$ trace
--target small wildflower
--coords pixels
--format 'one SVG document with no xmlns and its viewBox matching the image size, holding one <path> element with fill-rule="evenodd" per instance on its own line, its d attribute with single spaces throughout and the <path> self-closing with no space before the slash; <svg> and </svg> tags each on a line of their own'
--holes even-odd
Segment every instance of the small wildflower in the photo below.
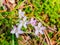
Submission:
<svg viewBox="0 0 60 45">
<path fill-rule="evenodd" d="M 35 18 L 31 18 L 30 22 L 29 23 L 33 26 L 37 25 L 36 24 L 36 20 L 33 19 Z"/>
<path fill-rule="evenodd" d="M 24 16 L 25 12 L 22 12 L 20 9 L 18 13 L 19 13 L 19 18 L 25 17 Z"/>
<path fill-rule="evenodd" d="M 42 25 L 39 21 L 38 26 L 35 26 L 35 35 L 38 35 L 39 33 L 43 34 L 43 30 L 45 30 L 47 28 L 43 26 Z"/>
<path fill-rule="evenodd" d="M 20 22 L 18 26 L 18 30 L 20 30 L 22 27 L 23 25 L 26 29 L 27 27 L 27 19 L 26 21 L 27 17 L 25 16 L 22 21 L 21 19 Z"/>
<path fill-rule="evenodd" d="M 42 23 L 40 21 L 38 24 L 38 27 L 42 27 Z"/>
<path fill-rule="evenodd" d="M 17 30 L 17 28 L 18 27 L 14 26 L 11 32 L 11 33 L 16 35 L 16 38 L 20 37 L 19 36 L 19 34 L 21 34 L 25 33 L 21 30 Z"/>
<path fill-rule="evenodd" d="M 14 34 L 16 29 L 17 29 L 16 26 L 14 26 L 11 32 L 13 34 Z"/>
<path fill-rule="evenodd" d="M 22 23 L 20 23 L 17 28 L 19 31 L 22 27 Z"/>
<path fill-rule="evenodd" d="M 28 23 L 26 15 L 23 19 L 23 22 L 22 23 L 25 28 L 27 28 L 27 21 Z"/>
<path fill-rule="evenodd" d="M 36 25 L 35 27 L 35 35 L 38 35 L 39 33 L 38 27 Z"/>
<path fill-rule="evenodd" d="M 23 34 L 24 32 L 21 30 L 17 30 L 15 34 L 18 39 L 19 35 L 19 34 Z"/>
</svg>

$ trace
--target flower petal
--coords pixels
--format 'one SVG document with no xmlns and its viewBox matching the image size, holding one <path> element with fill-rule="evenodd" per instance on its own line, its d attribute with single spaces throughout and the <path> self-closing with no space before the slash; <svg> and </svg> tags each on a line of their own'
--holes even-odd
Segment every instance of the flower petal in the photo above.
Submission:
<svg viewBox="0 0 60 45">
<path fill-rule="evenodd" d="M 39 29 L 44 30 L 47 28 L 43 26 Z"/>
<path fill-rule="evenodd" d="M 35 30 L 38 30 L 38 27 L 36 26 L 34 26 Z"/>
<path fill-rule="evenodd" d="M 35 30 L 35 35 L 37 35 L 38 37 L 39 31 L 37 30 Z"/>
<path fill-rule="evenodd" d="M 21 34 L 25 33 L 21 30 L 18 30 L 19 35 L 20 34 Z"/>
<path fill-rule="evenodd" d="M 39 29 L 42 25 L 42 23 L 40 21 L 38 24 Z"/>
<path fill-rule="evenodd" d="M 47 27 L 42 26 L 39 31 L 41 34 L 44 34 L 43 30 L 47 29 L 45 28 Z"/>
<path fill-rule="evenodd" d="M 25 17 L 24 16 L 25 12 L 22 12 L 20 9 L 19 12 L 19 18 Z"/>
<path fill-rule="evenodd" d="M 13 30 L 11 30 L 11 33 L 14 34 L 16 32 Z"/>
<path fill-rule="evenodd" d="M 39 30 L 40 33 L 43 34 L 44 34 L 43 30 Z"/>
<path fill-rule="evenodd" d="M 24 15 L 23 21 L 26 21 L 27 17 L 25 16 Z"/>
<path fill-rule="evenodd" d="M 23 26 L 26 28 L 27 28 L 27 24 L 26 26 L 27 22 L 25 22 Z"/>
<path fill-rule="evenodd" d="M 36 20 L 33 19 L 35 18 L 31 18 L 30 22 L 29 23 L 33 26 L 37 25 L 36 24 Z"/>
<path fill-rule="evenodd" d="M 17 30 L 20 30 L 22 27 L 22 23 L 18 25 Z"/>
<path fill-rule="evenodd" d="M 14 26 L 11 32 L 13 34 L 14 34 L 17 28 L 15 27 L 17 26 Z"/>
<path fill-rule="evenodd" d="M 17 33 L 15 33 L 17 39 L 19 36 L 19 34 Z"/>
</svg>

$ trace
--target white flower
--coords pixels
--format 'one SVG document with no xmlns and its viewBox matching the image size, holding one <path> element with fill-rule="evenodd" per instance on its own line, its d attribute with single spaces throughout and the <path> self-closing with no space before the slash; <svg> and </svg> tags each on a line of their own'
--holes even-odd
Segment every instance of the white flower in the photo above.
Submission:
<svg viewBox="0 0 60 45">
<path fill-rule="evenodd" d="M 38 35 L 39 33 L 38 27 L 36 25 L 35 27 L 35 35 Z"/>
<path fill-rule="evenodd" d="M 21 30 L 16 30 L 16 33 L 15 34 L 18 39 L 19 35 L 19 34 L 23 34 L 24 32 Z"/>
<path fill-rule="evenodd" d="M 31 24 L 33 26 L 37 25 L 36 24 L 36 20 L 33 19 L 35 18 L 31 18 L 31 21 L 30 19 L 29 24 Z"/>
<path fill-rule="evenodd" d="M 26 15 L 23 19 L 22 23 L 25 28 L 27 28 L 27 21 L 28 23 Z"/>
<path fill-rule="evenodd" d="M 16 35 L 16 38 L 20 37 L 19 36 L 19 34 L 23 34 L 24 32 L 21 30 L 17 30 L 17 27 L 15 25 L 11 31 L 11 33 Z"/>
<path fill-rule="evenodd" d="M 43 34 L 43 30 L 45 30 L 47 28 L 43 26 L 42 25 L 39 21 L 38 26 L 35 26 L 35 35 L 38 35 L 39 33 Z"/>
<path fill-rule="evenodd" d="M 24 16 L 25 12 L 22 12 L 20 9 L 18 13 L 19 13 L 19 18 L 25 17 Z"/>
<path fill-rule="evenodd" d="M 38 24 L 38 27 L 42 27 L 42 23 L 40 21 Z"/>
<path fill-rule="evenodd" d="M 18 29 L 19 31 L 22 27 L 22 23 L 18 24 L 17 30 Z"/>
<path fill-rule="evenodd" d="M 22 27 L 23 25 L 26 29 L 27 27 L 27 19 L 26 21 L 27 17 L 25 16 L 22 21 L 21 19 L 20 22 L 18 26 L 18 30 L 20 30 Z"/>
<path fill-rule="evenodd" d="M 16 29 L 17 29 L 16 26 L 14 26 L 11 32 L 13 34 L 14 34 Z"/>
</svg>

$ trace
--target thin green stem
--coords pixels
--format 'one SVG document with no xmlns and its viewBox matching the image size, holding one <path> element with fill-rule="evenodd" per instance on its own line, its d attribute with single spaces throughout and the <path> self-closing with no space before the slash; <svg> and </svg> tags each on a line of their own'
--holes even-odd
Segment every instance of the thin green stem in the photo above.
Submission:
<svg viewBox="0 0 60 45">
<path fill-rule="evenodd" d="M 12 34 L 12 45 L 14 45 L 14 34 Z"/>
</svg>

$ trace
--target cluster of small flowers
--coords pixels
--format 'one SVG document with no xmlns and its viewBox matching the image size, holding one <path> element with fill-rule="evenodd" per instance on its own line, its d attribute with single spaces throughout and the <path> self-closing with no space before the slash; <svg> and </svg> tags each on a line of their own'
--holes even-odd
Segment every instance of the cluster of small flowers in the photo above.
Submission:
<svg viewBox="0 0 60 45">
<path fill-rule="evenodd" d="M 47 29 L 45 28 L 47 27 L 44 27 L 41 23 L 40 21 L 36 27 L 36 25 L 37 21 L 33 18 L 30 19 L 30 21 L 28 21 L 26 16 L 24 16 L 25 12 L 22 12 L 20 9 L 19 12 L 19 18 L 22 20 L 20 20 L 18 25 L 17 23 L 17 28 L 15 25 L 13 28 L 11 32 L 11 33 L 16 35 L 17 39 L 19 36 L 19 34 L 23 34 L 25 32 L 21 30 L 21 29 L 23 25 L 26 29 L 27 28 L 27 24 L 31 24 L 35 29 L 35 35 L 37 35 L 37 37 L 39 33 L 43 34 L 43 30 Z"/>
<path fill-rule="evenodd" d="M 23 13 L 20 9 L 18 13 L 19 15 L 19 17 L 21 20 L 19 20 L 19 24 L 17 24 L 17 28 L 15 25 L 13 28 L 11 32 L 11 33 L 16 35 L 17 39 L 19 36 L 19 34 L 23 34 L 24 33 L 21 29 L 23 25 L 26 29 L 27 27 L 27 19 L 26 21 L 27 17 L 23 15 L 26 13 L 24 11 Z M 22 19 L 22 18 L 23 18 L 24 19 Z"/>
<path fill-rule="evenodd" d="M 35 29 L 35 35 L 37 35 L 38 37 L 39 33 L 43 34 L 43 30 L 47 29 L 46 28 L 46 27 L 43 26 L 41 22 L 40 21 L 36 27 L 36 23 L 37 21 L 33 19 L 35 18 L 31 18 L 30 22 L 29 22 Z"/>
<path fill-rule="evenodd" d="M 43 34 L 43 30 L 45 30 L 47 28 L 43 26 L 41 22 L 40 21 L 36 27 L 36 25 L 37 21 L 33 18 L 32 17 L 29 23 L 35 28 L 35 35 L 38 36 L 40 32 L 42 34 Z"/>
<path fill-rule="evenodd" d="M 40 21 L 36 27 L 35 25 L 35 35 L 37 35 L 38 37 L 39 33 L 44 34 L 44 32 L 43 31 L 47 28 L 45 27 L 41 24 L 41 23 Z"/>
</svg>

